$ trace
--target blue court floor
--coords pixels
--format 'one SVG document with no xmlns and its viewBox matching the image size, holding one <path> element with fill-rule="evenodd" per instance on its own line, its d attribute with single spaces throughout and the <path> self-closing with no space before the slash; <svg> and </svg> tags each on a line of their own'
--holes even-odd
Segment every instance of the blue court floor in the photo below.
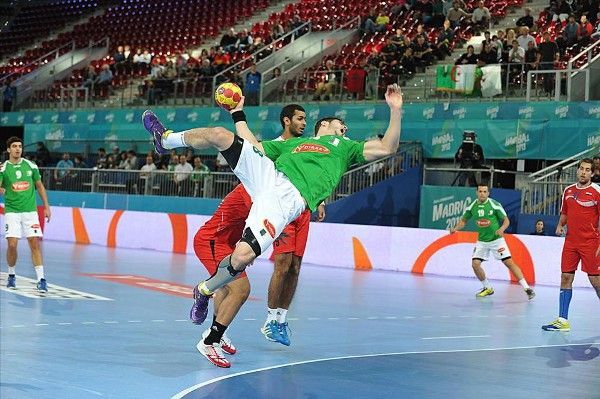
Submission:
<svg viewBox="0 0 600 399">
<path fill-rule="evenodd" d="M 266 316 L 266 293 L 272 266 L 268 261 L 258 261 L 248 270 L 252 286 L 251 297 L 227 332 L 239 351 L 230 358 L 231 369 L 216 368 L 197 352 L 195 346 L 206 326 L 195 326 L 188 321 L 192 286 L 207 275 L 195 257 L 150 251 L 118 249 L 44 241 L 43 248 L 50 293 L 43 299 L 33 290 L 34 274 L 25 240 L 20 242 L 16 292 L 5 290 L 6 273 L 1 275 L 0 308 L 0 399 L 57 398 L 334 398 L 600 398 L 600 302 L 592 289 L 575 289 L 570 311 L 571 333 L 544 333 L 540 327 L 557 316 L 558 288 L 536 286 L 537 297 L 529 302 L 519 285 L 494 281 L 495 294 L 487 298 L 474 298 L 481 285 L 474 279 L 458 279 L 385 272 L 363 272 L 304 264 L 294 303 L 289 313 L 292 345 L 288 347 L 266 341 L 259 330 Z M 3 241 L 1 269 L 6 272 Z M 588 278 L 579 272 L 575 278 Z"/>
</svg>

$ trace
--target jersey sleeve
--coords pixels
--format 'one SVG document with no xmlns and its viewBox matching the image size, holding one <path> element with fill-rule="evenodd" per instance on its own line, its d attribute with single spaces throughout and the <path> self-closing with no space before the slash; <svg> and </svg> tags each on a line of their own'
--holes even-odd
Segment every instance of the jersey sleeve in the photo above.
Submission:
<svg viewBox="0 0 600 399">
<path fill-rule="evenodd" d="M 473 216 L 472 213 L 472 205 L 474 204 L 472 204 L 466 208 L 462 216 L 463 219 L 468 220 Z"/>
<path fill-rule="evenodd" d="M 36 166 L 34 167 L 32 167 L 32 178 L 34 182 L 41 180 L 41 175 L 38 167 Z"/>
<path fill-rule="evenodd" d="M 349 140 L 350 146 L 349 154 L 349 158 L 350 164 L 359 163 L 365 163 L 364 153 L 363 155 L 365 143 L 364 141 L 360 142 Z"/>
<path fill-rule="evenodd" d="M 504 219 L 508 217 L 506 212 L 503 207 L 499 202 L 494 201 L 495 207 L 495 212 L 496 216 L 500 219 Z"/>
<path fill-rule="evenodd" d="M 568 203 L 566 200 L 566 188 L 563 193 L 562 200 L 561 208 L 560 213 L 562 215 L 568 215 Z"/>
<path fill-rule="evenodd" d="M 265 154 L 267 157 L 274 161 L 281 155 L 283 146 L 285 142 L 283 141 L 263 141 L 262 143 Z"/>
</svg>

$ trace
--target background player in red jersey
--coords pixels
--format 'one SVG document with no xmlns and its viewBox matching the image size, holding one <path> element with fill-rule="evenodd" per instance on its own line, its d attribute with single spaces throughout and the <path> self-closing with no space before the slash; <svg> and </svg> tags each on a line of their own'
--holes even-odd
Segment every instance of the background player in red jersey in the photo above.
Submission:
<svg viewBox="0 0 600 399">
<path fill-rule="evenodd" d="M 572 283 L 574 279 L 574 274 L 581 260 L 582 271 L 588 274 L 589 280 L 600 299 L 600 233 L 598 228 L 600 213 L 600 186 L 591 182 L 593 171 L 593 163 L 591 159 L 585 158 L 579 162 L 577 173 L 578 182 L 567 187 L 563 193 L 561 213 L 556 231 L 556 235 L 563 235 L 565 231 L 564 226 L 568 226 L 562 253 L 561 266 L 561 287 L 559 301 L 559 318 L 551 323 L 541 327 L 545 331 L 570 331 L 570 324 L 568 320 L 568 314 L 569 306 L 572 295 Z"/>
</svg>

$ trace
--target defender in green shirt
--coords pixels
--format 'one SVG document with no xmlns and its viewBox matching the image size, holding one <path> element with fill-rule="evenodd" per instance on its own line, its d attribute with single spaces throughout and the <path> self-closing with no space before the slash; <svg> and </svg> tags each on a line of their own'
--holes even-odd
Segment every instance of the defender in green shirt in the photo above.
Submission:
<svg viewBox="0 0 600 399">
<path fill-rule="evenodd" d="M 528 285 L 519 266 L 512 260 L 510 251 L 503 235 L 504 231 L 509 227 L 509 219 L 501 204 L 489 197 L 489 187 L 486 182 L 477 185 L 477 200 L 467 206 L 463 215 L 456 227 L 449 230 L 451 234 L 464 228 L 469 219 L 474 218 L 477 226 L 478 238 L 472 257 L 472 266 L 477 277 L 483 284 L 482 290 L 476 294 L 477 298 L 492 295 L 494 291 L 487 279 L 484 271 L 481 266 L 482 262 L 487 260 L 491 251 L 497 260 L 501 260 L 512 273 L 522 286 L 530 300 L 535 296 L 535 292 Z"/>
<path fill-rule="evenodd" d="M 372 161 L 395 153 L 399 145 L 403 102 L 400 88 L 396 83 L 387 87 L 385 97 L 390 110 L 389 124 L 382 139 L 363 142 L 355 142 L 344 137 L 348 128 L 338 117 L 320 119 L 315 126 L 316 138 L 295 138 L 281 142 L 268 142 L 260 143 L 249 129 L 243 111 L 243 98 L 231 113 L 235 124 L 237 135 L 221 127 L 198 128 L 176 133 L 167 130 L 151 111 L 145 111 L 142 118 L 146 129 L 153 137 L 157 153 L 167 153 L 169 148 L 190 147 L 201 149 L 213 147 L 220 151 L 253 200 L 242 238 L 231 255 L 222 260 L 215 274 L 194 288 L 195 303 L 189 317 L 198 325 L 205 320 L 208 308 L 208 299 L 215 290 L 232 281 L 259 255 L 265 251 L 281 233 L 285 227 L 306 209 L 314 211 L 320 202 L 332 193 L 344 173 L 351 164 Z"/>
<path fill-rule="evenodd" d="M 15 265 L 17 260 L 17 246 L 23 230 L 25 231 L 32 254 L 32 259 L 38 281 L 37 288 L 40 293 L 47 293 L 47 287 L 39 242 L 39 238 L 43 236 L 37 211 L 35 192 L 37 190 L 44 204 L 44 214 L 48 222 L 50 221 L 51 213 L 46 193 L 37 165 L 29 160 L 22 158 L 23 142 L 19 137 L 10 137 L 7 142 L 7 151 L 9 155 L 9 160 L 0 166 L 0 194 L 4 194 L 5 212 L 5 233 L 8 244 L 6 256 L 8 268 L 8 279 L 7 288 L 16 289 Z"/>
</svg>

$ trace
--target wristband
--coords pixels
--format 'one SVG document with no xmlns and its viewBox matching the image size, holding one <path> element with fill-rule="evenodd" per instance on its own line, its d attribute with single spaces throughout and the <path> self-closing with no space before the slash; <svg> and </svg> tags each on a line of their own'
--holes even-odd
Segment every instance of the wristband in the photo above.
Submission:
<svg viewBox="0 0 600 399">
<path fill-rule="evenodd" d="M 245 113 L 241 110 L 237 111 L 236 111 L 231 114 L 234 124 L 238 122 L 247 122 L 247 119 Z"/>
</svg>

